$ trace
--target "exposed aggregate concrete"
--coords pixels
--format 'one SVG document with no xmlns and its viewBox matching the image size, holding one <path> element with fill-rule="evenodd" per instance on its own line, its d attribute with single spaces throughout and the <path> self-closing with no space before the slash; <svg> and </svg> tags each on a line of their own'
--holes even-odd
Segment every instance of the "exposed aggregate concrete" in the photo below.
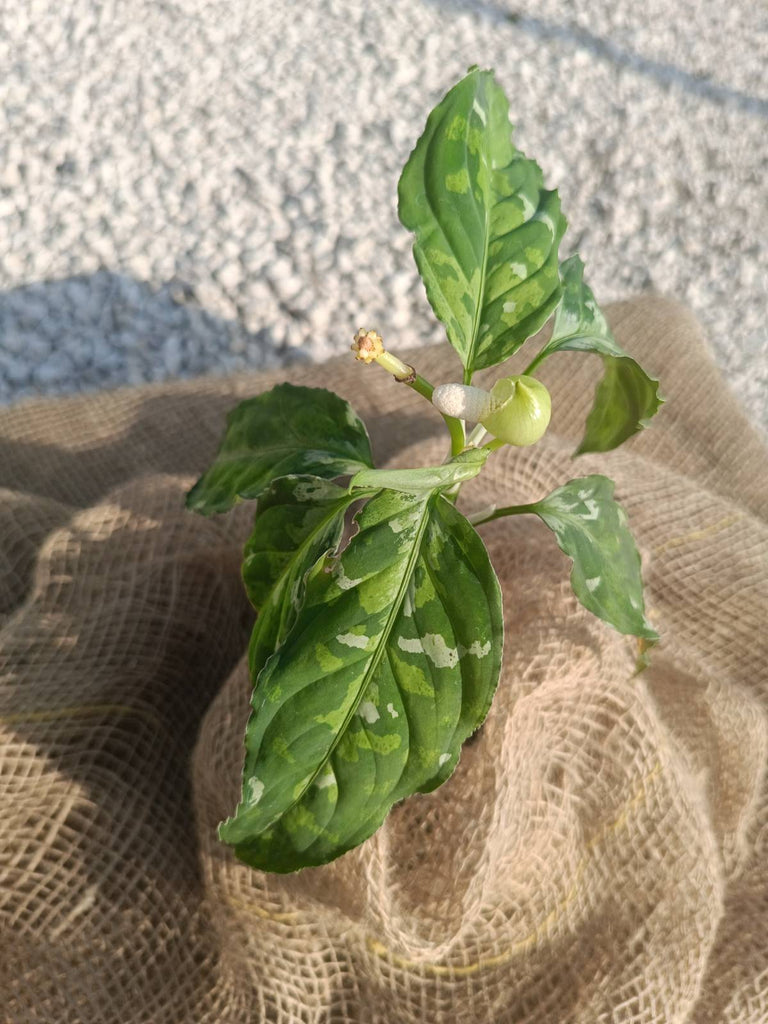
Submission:
<svg viewBox="0 0 768 1024">
<path fill-rule="evenodd" d="M 0 401 L 172 377 L 280 365 L 298 357 L 316 361 L 344 350 L 358 325 L 376 326 L 393 348 L 443 337 L 425 299 L 396 209 L 397 178 L 432 106 L 471 63 L 494 68 L 510 99 L 517 145 L 541 163 L 548 186 L 558 186 L 570 226 L 562 254 L 579 249 L 600 302 L 651 289 L 676 297 L 695 309 L 708 330 L 715 357 L 759 424 L 768 429 L 767 273 L 768 8 L 751 0 L 723 4 L 712 0 L 536 0 L 448 3 L 414 0 L 275 2 L 271 0 L 23 0 L 0 0 L 2 89 L 0 144 Z"/>
</svg>

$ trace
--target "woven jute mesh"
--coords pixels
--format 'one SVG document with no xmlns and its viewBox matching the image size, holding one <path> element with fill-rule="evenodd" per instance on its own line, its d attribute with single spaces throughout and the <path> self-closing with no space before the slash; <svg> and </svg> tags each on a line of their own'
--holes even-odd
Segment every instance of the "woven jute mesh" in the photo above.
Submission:
<svg viewBox="0 0 768 1024">
<path fill-rule="evenodd" d="M 333 864 L 283 877 L 245 868 L 214 836 L 237 801 L 249 688 L 244 655 L 253 619 L 239 581 L 239 556 L 254 510 L 243 505 L 224 518 L 202 519 L 183 510 L 183 494 L 214 454 L 228 407 L 278 382 L 278 374 L 201 381 L 16 407 L 0 414 L 0 649 L 0 1019 L 15 1022 L 111 1024 L 349 1022 L 679 1022 L 751 1024 L 768 1020 L 768 470 L 765 448 L 718 377 L 693 319 L 670 301 L 646 299 L 614 306 L 609 313 L 620 343 L 662 379 L 667 402 L 653 427 L 613 454 L 571 459 L 599 373 L 598 359 L 560 354 L 541 368 L 556 410 L 551 431 L 535 449 L 499 451 L 462 498 L 465 508 L 533 501 L 574 476 L 601 471 L 613 477 L 642 552 L 650 617 L 664 637 L 647 672 L 634 676 L 635 644 L 584 612 L 570 593 L 567 562 L 544 525 L 530 516 L 481 527 L 504 590 L 506 634 L 503 672 L 493 709 L 445 787 L 398 804 L 376 836 Z M 440 417 L 407 389 L 348 358 L 287 373 L 295 383 L 331 386 L 350 399 L 368 424 L 379 464 L 428 464 L 445 454 Z M 445 348 L 410 354 L 424 375 L 436 381 L 456 378 L 455 356 Z"/>
</svg>

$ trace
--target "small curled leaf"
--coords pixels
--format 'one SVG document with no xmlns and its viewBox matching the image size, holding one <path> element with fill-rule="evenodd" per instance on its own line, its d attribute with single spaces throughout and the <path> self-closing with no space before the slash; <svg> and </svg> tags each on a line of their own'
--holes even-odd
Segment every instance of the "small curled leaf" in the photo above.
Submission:
<svg viewBox="0 0 768 1024">
<path fill-rule="evenodd" d="M 562 300 L 556 311 L 552 337 L 534 362 L 557 351 L 567 350 L 593 352 L 603 358 L 604 375 L 597 387 L 593 407 L 587 418 L 585 434 L 575 454 L 612 450 L 646 426 L 663 403 L 658 391 L 658 380 L 649 376 L 617 343 L 603 314 L 596 302 L 593 293 L 583 280 L 584 264 L 577 254 L 563 262 L 560 271 L 564 289 Z"/>
</svg>

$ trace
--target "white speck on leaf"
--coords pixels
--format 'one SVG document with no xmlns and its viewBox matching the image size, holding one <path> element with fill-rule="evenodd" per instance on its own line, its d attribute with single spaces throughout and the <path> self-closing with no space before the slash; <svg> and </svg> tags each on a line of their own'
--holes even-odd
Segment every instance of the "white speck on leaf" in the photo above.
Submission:
<svg viewBox="0 0 768 1024">
<path fill-rule="evenodd" d="M 593 521 L 599 519 L 600 510 L 596 501 L 588 498 L 584 503 L 590 513 L 580 517 L 585 520 Z"/>
<path fill-rule="evenodd" d="M 390 528 L 396 535 L 413 526 L 419 514 L 415 515 L 413 513 L 394 518 L 389 521 Z"/>
<path fill-rule="evenodd" d="M 549 213 L 541 209 L 537 211 L 535 219 L 546 225 L 554 234 L 555 228 L 554 223 Z"/>
<path fill-rule="evenodd" d="M 394 707 L 393 703 L 389 702 L 387 705 L 387 710 L 391 717 L 395 718 L 399 717 L 399 713 Z"/>
<path fill-rule="evenodd" d="M 372 724 L 379 720 L 380 717 L 379 712 L 375 705 L 371 701 L 366 701 L 361 703 L 358 709 L 358 713 L 368 724 Z"/>
<path fill-rule="evenodd" d="M 519 194 L 519 197 L 522 202 L 524 209 L 524 215 L 527 221 L 536 211 L 536 206 L 528 196 L 524 192 Z"/>
<path fill-rule="evenodd" d="M 442 767 L 445 763 L 449 761 L 451 757 L 450 753 L 442 753 L 440 756 L 438 761 L 439 767 Z"/>
<path fill-rule="evenodd" d="M 475 112 L 482 123 L 485 126 L 487 122 L 487 118 L 486 113 L 482 107 L 475 98 L 473 102 L 473 111 Z"/>
<path fill-rule="evenodd" d="M 594 578 L 586 579 L 585 582 L 587 588 L 590 592 L 594 592 L 599 585 L 601 581 L 601 577 L 599 576 Z"/>
<path fill-rule="evenodd" d="M 349 633 L 336 635 L 336 640 L 341 644 L 345 645 L 352 648 L 365 649 L 368 643 L 368 637 Z"/>
<path fill-rule="evenodd" d="M 316 788 L 321 789 L 327 788 L 336 784 L 336 779 L 333 771 L 328 771 L 317 778 L 315 782 Z"/>
<path fill-rule="evenodd" d="M 439 668 L 452 668 L 458 663 L 459 653 L 457 649 L 448 647 L 443 637 L 438 634 L 427 634 L 422 638 L 415 638 L 411 639 L 402 637 L 398 638 L 398 645 L 400 649 L 409 653 L 423 653 Z"/>
<path fill-rule="evenodd" d="M 246 802 L 250 805 L 258 804 L 263 794 L 265 787 L 264 782 L 254 777 L 252 777 L 248 780 L 247 787 Z"/>
<path fill-rule="evenodd" d="M 475 641 L 467 648 L 465 648 L 460 645 L 458 649 L 460 658 L 468 654 L 480 659 L 488 655 L 491 650 L 491 642 L 487 641 L 483 645 L 479 641 Z"/>
<path fill-rule="evenodd" d="M 295 485 L 294 491 L 294 495 L 298 502 L 302 502 L 310 500 L 316 495 L 323 492 L 325 486 L 310 482 L 300 482 Z"/>
<path fill-rule="evenodd" d="M 337 584 L 341 590 L 349 590 L 361 583 L 364 578 L 355 579 L 351 579 L 344 574 L 343 568 L 341 562 L 338 562 L 334 569 L 334 576 Z"/>
</svg>

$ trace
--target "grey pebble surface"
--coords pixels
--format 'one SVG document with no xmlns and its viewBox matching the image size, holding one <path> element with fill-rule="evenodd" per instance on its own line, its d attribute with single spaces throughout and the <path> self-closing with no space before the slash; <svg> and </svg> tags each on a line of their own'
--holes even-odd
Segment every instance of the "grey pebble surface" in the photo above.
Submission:
<svg viewBox="0 0 768 1024">
<path fill-rule="evenodd" d="M 396 180 L 432 106 L 472 63 L 493 68 L 510 99 L 517 146 L 541 163 L 548 187 L 558 187 L 570 225 L 562 252 L 580 251 L 600 303 L 651 290 L 680 299 L 701 317 L 719 365 L 757 423 L 768 431 L 768 192 L 768 7 L 764 2 L 697 0 L 531 0 L 463 3 L 434 0 L 270 2 L 263 0 L 64 0 L 0 0 L 0 401 L 316 360 L 345 351 L 357 326 L 377 326 L 393 349 L 444 337 L 428 306 L 396 210 Z"/>
</svg>

